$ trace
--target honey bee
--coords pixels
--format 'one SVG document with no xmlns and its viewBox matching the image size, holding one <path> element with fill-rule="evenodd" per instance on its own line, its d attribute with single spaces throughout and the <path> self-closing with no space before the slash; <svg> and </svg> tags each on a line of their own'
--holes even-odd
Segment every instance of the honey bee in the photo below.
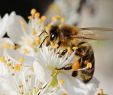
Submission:
<svg viewBox="0 0 113 95">
<path fill-rule="evenodd" d="M 66 48 L 60 53 L 58 54 L 61 56 L 65 55 L 68 51 L 68 49 L 69 47 L 72 52 L 75 51 L 75 56 L 79 57 L 78 58 L 77 60 L 69 65 L 65 66 L 61 68 L 55 68 L 58 70 L 72 70 L 72 75 L 73 77 L 77 77 L 85 83 L 89 82 L 92 78 L 94 73 L 95 67 L 95 61 L 94 52 L 92 47 L 88 41 L 89 40 L 102 40 L 106 37 L 99 36 L 93 31 L 112 31 L 112 29 L 106 28 L 98 28 L 94 27 L 86 28 L 79 28 L 75 26 L 63 25 L 60 26 L 57 25 L 53 26 L 52 26 L 49 32 L 50 33 L 45 32 L 49 35 L 47 36 L 46 36 L 42 43 L 41 42 L 40 48 L 42 44 L 46 39 L 46 45 L 51 45 L 51 43 L 53 43 L 57 44 L 57 48 L 64 47 Z M 81 68 L 86 68 L 84 69 Z"/>
</svg>

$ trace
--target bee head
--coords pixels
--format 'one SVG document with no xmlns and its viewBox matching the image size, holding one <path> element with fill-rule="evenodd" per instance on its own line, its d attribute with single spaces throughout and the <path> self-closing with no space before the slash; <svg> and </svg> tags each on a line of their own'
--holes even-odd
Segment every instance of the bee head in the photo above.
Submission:
<svg viewBox="0 0 113 95">
<path fill-rule="evenodd" d="M 57 39 L 58 37 L 58 26 L 53 26 L 50 31 L 50 41 L 53 41 Z"/>
</svg>

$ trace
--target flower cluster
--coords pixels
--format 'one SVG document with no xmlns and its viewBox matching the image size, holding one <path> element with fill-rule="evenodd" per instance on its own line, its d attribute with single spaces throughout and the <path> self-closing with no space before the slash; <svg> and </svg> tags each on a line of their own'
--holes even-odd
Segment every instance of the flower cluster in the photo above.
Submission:
<svg viewBox="0 0 113 95">
<path fill-rule="evenodd" d="M 74 56 L 75 51 L 70 53 L 68 52 L 63 56 L 60 57 L 57 53 L 62 51 L 62 49 L 60 49 L 55 48 L 55 46 L 51 45 L 47 46 L 43 43 L 40 49 L 40 45 L 43 40 L 43 39 L 48 35 L 42 32 L 45 30 L 48 32 L 51 26 L 52 25 L 58 23 L 63 23 L 63 18 L 59 17 L 60 16 L 53 17 L 49 24 L 48 21 L 47 23 L 45 15 L 40 17 L 40 15 L 35 9 L 31 9 L 31 15 L 27 18 L 29 18 L 29 22 L 27 23 L 21 16 L 17 15 L 13 11 L 10 15 L 6 14 L 2 19 L 0 19 L 0 68 L 0 95 L 94 95 L 98 87 L 98 81 L 94 78 L 88 83 L 87 84 L 83 83 L 83 82 L 75 77 L 71 76 L 72 71 L 70 70 L 59 70 L 55 68 L 61 68 L 67 65 L 70 65 L 72 61 L 76 59 L 75 54 Z M 8 37 L 3 37 L 4 33 L 5 34 L 7 33 Z"/>
</svg>

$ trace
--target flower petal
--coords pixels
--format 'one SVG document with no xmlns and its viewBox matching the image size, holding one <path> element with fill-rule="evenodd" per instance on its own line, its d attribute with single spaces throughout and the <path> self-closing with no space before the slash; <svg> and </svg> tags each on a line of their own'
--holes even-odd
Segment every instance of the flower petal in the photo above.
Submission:
<svg viewBox="0 0 113 95">
<path fill-rule="evenodd" d="M 39 63 L 35 61 L 33 65 L 34 69 L 34 72 L 36 76 L 39 81 L 44 83 L 49 81 L 51 78 L 51 74 L 52 72 L 47 68 L 46 68 Z"/>
<path fill-rule="evenodd" d="M 65 74 L 59 74 L 58 77 L 59 83 L 62 88 L 66 90 L 69 95 L 94 95 L 98 87 L 99 83 L 94 77 L 89 83 L 85 84 L 79 80 L 75 78 Z M 60 82 L 62 79 L 63 83 Z"/>
<path fill-rule="evenodd" d="M 0 76 L 0 95 L 17 95 L 16 91 L 17 93 L 17 91 L 15 87 L 15 83 L 13 82 L 12 84 L 13 79 L 12 81 L 11 77 L 7 76 Z"/>
<path fill-rule="evenodd" d="M 27 31 L 23 31 L 26 30 L 23 28 L 26 28 L 27 24 L 24 19 L 20 16 L 15 14 L 15 12 L 12 12 L 9 18 L 7 29 L 8 36 L 16 43 L 18 43 L 21 39 L 21 37 L 25 34 L 23 33 Z M 24 24 L 24 25 L 23 26 L 23 24 Z"/>
<path fill-rule="evenodd" d="M 33 57 L 25 55 L 16 51 L 17 50 L 6 49 L 5 55 L 6 53 L 7 58 L 11 59 L 14 63 L 18 64 L 21 63 L 19 64 L 24 63 L 25 66 L 32 66 L 35 59 Z M 24 62 L 21 62 L 22 61 Z"/>
<path fill-rule="evenodd" d="M 8 21 L 9 17 L 8 14 L 4 14 L 6 15 L 2 18 L 4 19 L 1 19 L 0 24 L 0 37 L 4 37 L 3 36 L 6 32 L 6 26 L 8 25 Z"/>
<path fill-rule="evenodd" d="M 0 56 L 3 56 L 4 52 L 5 49 L 8 48 L 12 48 L 14 45 L 12 41 L 8 38 L 3 38 L 1 39 L 0 40 Z"/>
</svg>

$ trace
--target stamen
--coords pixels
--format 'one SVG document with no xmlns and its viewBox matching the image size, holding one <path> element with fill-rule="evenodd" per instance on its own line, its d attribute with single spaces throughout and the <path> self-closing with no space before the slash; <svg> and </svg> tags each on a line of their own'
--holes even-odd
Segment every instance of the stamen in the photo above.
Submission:
<svg viewBox="0 0 113 95">
<path fill-rule="evenodd" d="M 40 37 L 37 36 L 35 39 L 35 44 L 38 45 L 40 44 Z"/>
<path fill-rule="evenodd" d="M 1 62 L 5 63 L 6 61 L 4 56 L 0 56 L 0 62 Z"/>
<path fill-rule="evenodd" d="M 37 95 L 38 91 L 39 90 L 35 87 L 34 86 L 33 91 L 34 95 L 36 94 Z"/>
<path fill-rule="evenodd" d="M 28 19 L 31 20 L 34 18 L 32 16 L 28 16 Z"/>
<path fill-rule="evenodd" d="M 40 13 L 38 12 L 36 12 L 34 17 L 37 18 L 41 17 L 40 16 Z"/>
<path fill-rule="evenodd" d="M 64 80 L 62 78 L 60 81 L 61 85 L 65 84 L 64 83 Z"/>
<path fill-rule="evenodd" d="M 15 75 L 15 73 L 10 74 L 14 77 Z"/>
<path fill-rule="evenodd" d="M 28 54 L 30 52 L 26 49 L 23 50 L 24 54 Z"/>
<path fill-rule="evenodd" d="M 44 28 L 47 30 L 49 30 L 50 29 L 52 25 L 50 24 L 49 24 Z"/>
<path fill-rule="evenodd" d="M 99 93 L 97 94 L 100 95 L 108 95 L 106 94 L 105 94 L 103 89 L 100 89 Z"/>
<path fill-rule="evenodd" d="M 61 20 L 61 24 L 65 23 L 64 22 L 64 18 L 62 16 Z"/>
<path fill-rule="evenodd" d="M 35 15 L 36 11 L 37 10 L 33 8 L 31 11 L 31 15 Z"/>
<path fill-rule="evenodd" d="M 53 16 L 52 19 L 52 21 L 56 21 L 62 17 L 58 16 Z"/>
<path fill-rule="evenodd" d="M 35 29 L 32 30 L 32 35 L 36 35 L 37 33 Z"/>
<path fill-rule="evenodd" d="M 16 71 L 20 71 L 21 69 L 21 64 L 16 64 L 16 66 L 14 66 L 14 70 Z"/>
<path fill-rule="evenodd" d="M 72 49 L 69 47 L 67 48 L 68 52 L 68 53 L 72 53 Z"/>
<path fill-rule="evenodd" d="M 26 60 L 22 57 L 20 57 L 19 60 L 20 63 L 22 63 Z"/>
<path fill-rule="evenodd" d="M 65 93 L 60 94 L 63 95 L 68 95 L 68 94 L 64 92 Z"/>
<path fill-rule="evenodd" d="M 45 15 L 44 17 L 43 15 L 40 20 L 39 18 L 39 23 L 43 23 L 46 19 Z"/>
<path fill-rule="evenodd" d="M 47 20 L 46 19 L 46 16 L 42 16 L 41 19 L 43 21 Z"/>
</svg>

